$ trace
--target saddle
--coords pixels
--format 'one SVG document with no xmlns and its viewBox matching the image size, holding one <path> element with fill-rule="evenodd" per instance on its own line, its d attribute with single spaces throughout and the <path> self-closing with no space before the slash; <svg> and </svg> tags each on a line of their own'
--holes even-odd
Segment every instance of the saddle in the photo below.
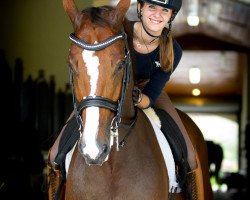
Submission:
<svg viewBox="0 0 250 200">
<path fill-rule="evenodd" d="M 158 116 L 161 122 L 161 130 L 168 141 L 172 151 L 175 163 L 176 173 L 176 179 L 182 189 L 186 181 L 187 175 L 190 169 L 187 159 L 187 147 L 185 141 L 181 132 L 177 125 L 170 115 L 166 111 L 159 109 L 154 108 L 154 110 Z M 79 138 L 80 137 L 79 130 L 78 131 L 79 126 L 75 117 L 73 117 L 68 121 L 61 138 L 58 149 L 58 153 L 54 161 L 55 165 L 55 170 L 60 170 L 60 179 L 56 194 L 55 195 L 55 200 L 60 199 L 60 195 L 64 184 L 66 180 L 65 160 L 68 152 L 72 149 Z"/>
<path fill-rule="evenodd" d="M 183 188 L 183 185 L 186 183 L 187 175 L 190 170 L 190 168 L 187 160 L 187 156 L 188 152 L 185 140 L 178 126 L 169 113 L 162 109 L 154 108 L 154 110 L 161 122 L 161 130 L 166 138 L 169 144 L 172 151 L 175 163 L 176 173 L 177 182 L 178 182 L 180 187 Z"/>
</svg>

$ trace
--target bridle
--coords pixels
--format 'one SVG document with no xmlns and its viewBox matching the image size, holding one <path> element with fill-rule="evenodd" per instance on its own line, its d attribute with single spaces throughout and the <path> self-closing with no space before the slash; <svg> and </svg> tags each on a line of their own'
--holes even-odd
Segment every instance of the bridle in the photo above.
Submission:
<svg viewBox="0 0 250 200">
<path fill-rule="evenodd" d="M 112 100 L 105 97 L 99 96 L 86 96 L 79 102 L 76 100 L 75 95 L 74 86 L 73 82 L 72 67 L 70 67 L 70 80 L 72 88 L 73 104 L 76 118 L 79 125 L 80 138 L 83 132 L 83 122 L 81 116 L 82 110 L 88 107 L 94 107 L 105 108 L 110 110 L 116 113 L 114 117 L 111 122 L 110 129 L 110 141 L 111 147 L 113 144 L 113 140 L 116 140 L 117 147 L 117 151 L 119 150 L 119 146 L 123 146 L 122 145 L 127 137 L 127 134 L 124 138 L 120 143 L 118 137 L 119 136 L 118 132 L 118 128 L 121 122 L 121 116 L 123 105 L 125 100 L 126 94 L 130 80 L 131 71 L 132 71 L 130 54 L 128 46 L 127 37 L 126 33 L 123 30 L 121 34 L 116 35 L 102 41 L 102 42 L 95 44 L 88 44 L 83 40 L 79 38 L 73 33 L 70 34 L 69 39 L 78 46 L 83 49 L 91 51 L 98 51 L 103 49 L 111 45 L 119 40 L 125 40 L 125 56 L 123 60 L 118 64 L 124 66 L 124 71 L 122 83 L 122 91 L 120 99 L 116 102 Z M 135 118 L 129 127 L 133 126 L 137 118 Z"/>
</svg>

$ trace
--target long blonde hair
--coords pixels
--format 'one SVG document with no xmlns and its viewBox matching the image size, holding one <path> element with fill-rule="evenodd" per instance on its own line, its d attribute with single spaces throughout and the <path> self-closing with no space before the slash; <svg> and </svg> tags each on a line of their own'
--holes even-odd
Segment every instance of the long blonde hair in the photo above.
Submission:
<svg viewBox="0 0 250 200">
<path fill-rule="evenodd" d="M 162 70 L 166 72 L 172 71 L 174 62 L 174 55 L 173 44 L 172 35 L 169 33 L 168 35 L 168 29 L 166 28 L 164 28 L 161 35 L 160 40 L 160 62 Z"/>
</svg>

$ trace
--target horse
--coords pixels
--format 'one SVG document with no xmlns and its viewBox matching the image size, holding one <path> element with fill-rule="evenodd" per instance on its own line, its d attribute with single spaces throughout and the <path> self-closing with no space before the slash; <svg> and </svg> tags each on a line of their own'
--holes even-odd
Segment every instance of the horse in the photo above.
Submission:
<svg viewBox="0 0 250 200">
<path fill-rule="evenodd" d="M 223 159 L 224 155 L 223 153 L 223 149 L 221 145 L 217 144 L 212 141 L 207 140 L 206 142 L 208 153 L 208 160 L 210 171 L 210 177 L 212 177 L 214 176 L 217 183 L 220 184 L 221 182 L 220 178 L 219 173 L 220 172 Z M 214 168 L 212 168 L 212 164 L 214 164 Z"/>
<path fill-rule="evenodd" d="M 169 183 L 170 176 L 158 141 L 150 120 L 143 110 L 137 108 L 133 103 L 132 94 L 135 82 L 133 68 L 130 55 L 128 37 L 130 32 L 126 15 L 130 5 L 130 0 L 120 0 L 115 7 L 105 6 L 89 8 L 79 11 L 73 0 L 63 0 L 63 6 L 72 23 L 74 31 L 70 36 L 71 44 L 68 58 L 70 69 L 74 110 L 79 125 L 80 137 L 70 153 L 71 159 L 68 167 L 65 194 L 65 199 L 92 200 L 120 200 L 124 199 L 131 200 L 139 199 L 150 200 L 164 200 L 169 198 L 171 187 Z M 190 138 L 197 153 L 198 170 L 200 175 L 198 181 L 199 188 L 198 193 L 199 199 L 212 199 L 211 186 L 210 187 L 206 145 L 201 132 L 192 120 L 183 111 L 178 111 L 189 134 Z M 180 199 L 185 199 L 184 195 L 180 192 L 175 195 Z"/>
</svg>

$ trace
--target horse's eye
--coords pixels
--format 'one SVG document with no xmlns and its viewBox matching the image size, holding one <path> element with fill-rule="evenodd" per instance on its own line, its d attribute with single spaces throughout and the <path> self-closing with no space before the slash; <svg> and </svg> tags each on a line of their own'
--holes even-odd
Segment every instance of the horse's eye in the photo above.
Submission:
<svg viewBox="0 0 250 200">
<path fill-rule="evenodd" d="M 125 61 L 123 60 L 119 62 L 117 68 L 118 72 L 119 71 L 125 66 Z"/>
<path fill-rule="evenodd" d="M 125 61 L 123 60 L 121 61 L 117 64 L 117 66 L 115 72 L 116 77 L 124 67 L 125 65 Z"/>
</svg>

